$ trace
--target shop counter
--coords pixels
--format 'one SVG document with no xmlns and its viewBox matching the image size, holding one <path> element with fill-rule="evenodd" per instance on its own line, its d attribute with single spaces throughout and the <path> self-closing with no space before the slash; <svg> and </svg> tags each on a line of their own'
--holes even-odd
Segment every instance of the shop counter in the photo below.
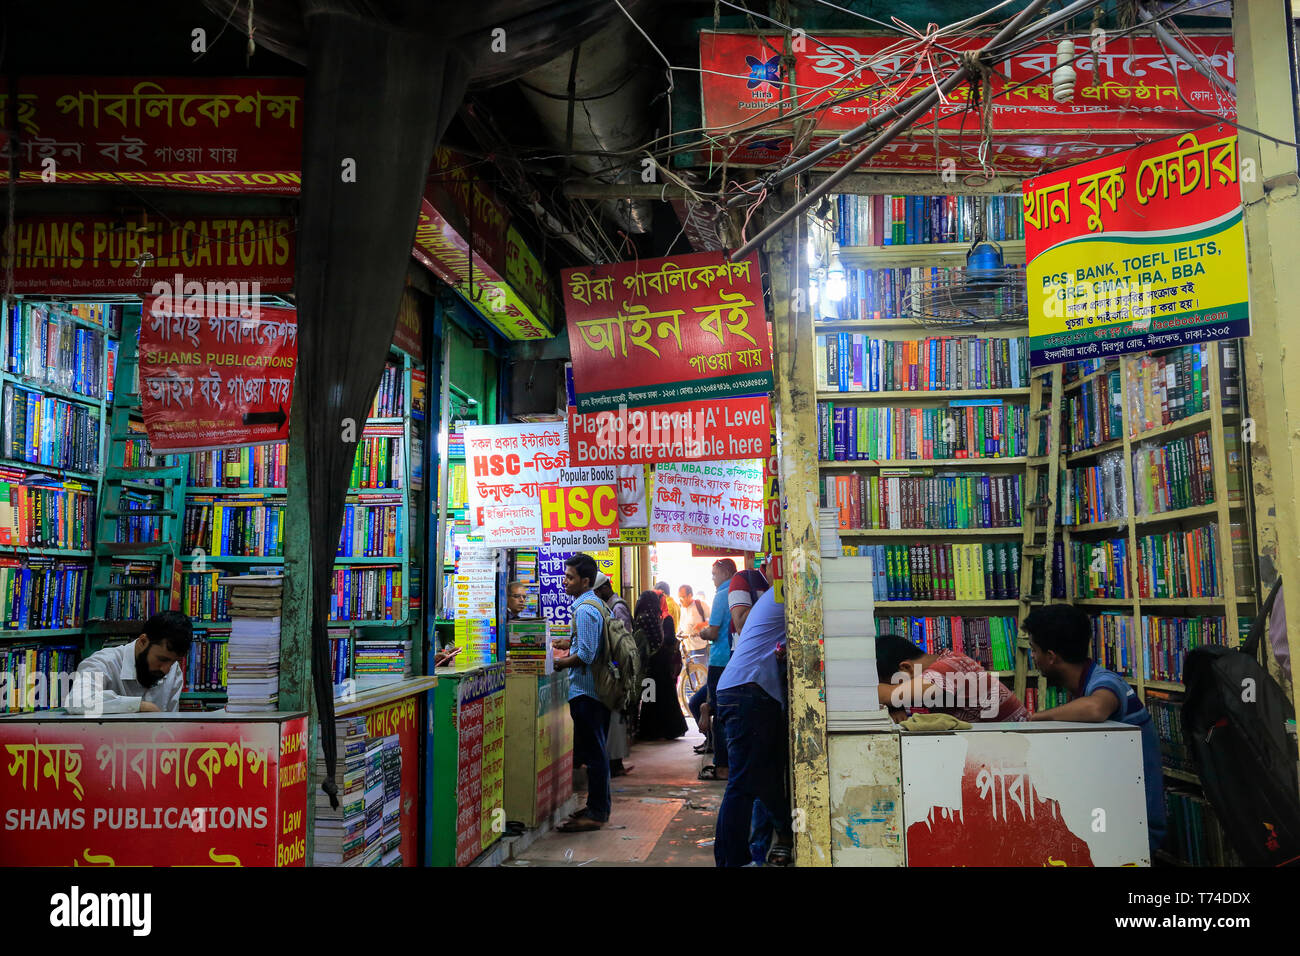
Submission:
<svg viewBox="0 0 1300 956">
<path fill-rule="evenodd" d="M 971 730 L 919 733 L 890 729 L 877 732 L 830 734 L 828 743 L 833 865 L 883 866 L 1145 866 L 1150 864 L 1140 729 L 1120 723 L 1046 722 L 976 724 Z"/>
<path fill-rule="evenodd" d="M 547 676 L 513 674 L 506 677 L 506 732 L 504 805 L 508 820 L 520 822 L 531 829 L 538 826 L 566 803 L 573 794 L 573 728 L 567 704 L 569 675 L 566 670 Z"/>
<path fill-rule="evenodd" d="M 305 861 L 305 815 L 308 779 L 307 714 L 297 712 L 237 715 L 204 713 L 132 714 L 86 717 L 46 711 L 0 718 L 0 866 L 303 866 Z"/>
<path fill-rule="evenodd" d="M 437 668 L 438 685 L 427 699 L 427 720 L 430 736 L 425 771 L 427 864 L 435 866 L 467 866 L 505 833 L 504 786 L 506 705 L 505 700 L 506 675 L 504 662 L 465 669 Z"/>
<path fill-rule="evenodd" d="M 335 702 L 335 717 L 360 716 L 365 717 L 367 738 L 398 736 L 402 755 L 400 827 L 402 837 L 400 846 L 402 866 L 412 867 L 420 864 L 419 835 L 421 756 L 425 734 L 426 704 L 422 696 L 434 697 L 430 692 L 438 683 L 435 675 L 408 678 L 383 684 L 357 693 L 354 699 L 346 703 Z"/>
</svg>

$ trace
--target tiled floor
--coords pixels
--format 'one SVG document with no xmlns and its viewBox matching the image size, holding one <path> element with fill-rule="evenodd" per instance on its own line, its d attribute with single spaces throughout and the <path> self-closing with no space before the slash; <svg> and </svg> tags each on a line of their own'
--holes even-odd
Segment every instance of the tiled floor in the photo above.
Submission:
<svg viewBox="0 0 1300 956">
<path fill-rule="evenodd" d="M 624 763 L 634 767 L 630 774 L 613 779 L 613 807 L 610 824 L 598 832 L 577 834 L 547 833 L 531 845 L 520 857 L 504 865 L 515 866 L 614 866 L 638 864 L 654 866 L 713 866 L 713 825 L 725 783 L 697 780 L 700 759 L 691 749 L 703 740 L 692 724 L 687 737 L 674 741 L 658 741 L 633 744 L 631 755 Z"/>
</svg>

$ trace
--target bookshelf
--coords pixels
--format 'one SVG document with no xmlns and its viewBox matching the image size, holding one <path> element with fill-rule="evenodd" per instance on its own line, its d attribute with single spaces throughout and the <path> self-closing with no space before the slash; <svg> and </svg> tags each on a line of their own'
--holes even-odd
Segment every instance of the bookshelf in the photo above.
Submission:
<svg viewBox="0 0 1300 956">
<path fill-rule="evenodd" d="M 334 561 L 334 604 L 328 629 L 334 642 L 335 684 L 352 677 L 369 685 L 408 674 L 421 656 L 423 527 L 418 492 L 423 491 L 423 431 L 428 413 L 423 365 L 411 355 L 393 345 L 374 403 L 360 432 L 352 486 L 348 489 L 340 550 Z M 287 445 L 277 444 L 186 455 L 186 512 L 183 549 L 182 606 L 196 626 L 216 641 L 229 633 L 230 619 L 220 608 L 228 598 L 216 578 L 231 573 L 278 572 L 283 564 Z M 204 706 L 220 704 L 223 691 L 186 691 L 182 698 Z M 382 649 L 386 666 L 357 665 Z M 392 660 L 396 644 L 403 644 L 401 669 Z"/>
<path fill-rule="evenodd" d="M 840 196 L 835 199 L 838 260 L 846 271 L 848 295 L 836 308 L 823 302 L 813 328 L 818 412 L 821 507 L 836 510 L 844 553 L 874 556 L 877 624 L 932 649 L 962 641 L 962 649 L 1010 682 L 1013 676 L 1021 535 L 1028 433 L 1025 414 L 1030 396 L 1027 325 L 1006 325 L 991 329 L 940 329 L 914 321 L 899 307 L 908 284 L 933 269 L 964 266 L 973 236 L 970 220 L 955 224 L 948 213 L 974 204 L 973 196 L 927 200 L 936 211 L 943 202 L 948 212 L 928 238 L 942 238 L 962 227 L 961 241 L 858 244 L 881 237 L 876 216 L 898 197 Z M 1024 262 L 1023 238 L 998 239 L 1008 263 Z M 905 216 L 894 239 L 902 239 L 919 221 Z"/>
<path fill-rule="evenodd" d="M 0 675 L 8 675 L 8 687 L 21 687 L 28 675 L 43 674 L 52 689 L 58 675 L 70 675 L 89 646 L 85 637 L 97 513 L 102 505 L 107 423 L 117 345 L 114 333 L 121 320 L 121 304 L 114 299 L 65 301 L 37 296 L 17 296 L 0 301 L 0 416 L 3 420 L 3 439 L 0 443 Z M 32 708 L 26 700 L 5 702 L 12 710 Z"/>
</svg>

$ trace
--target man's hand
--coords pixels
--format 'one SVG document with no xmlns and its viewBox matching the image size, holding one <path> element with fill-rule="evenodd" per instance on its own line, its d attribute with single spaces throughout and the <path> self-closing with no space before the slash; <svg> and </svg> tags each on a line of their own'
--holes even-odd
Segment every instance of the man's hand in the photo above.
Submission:
<svg viewBox="0 0 1300 956">
<path fill-rule="evenodd" d="M 144 713 L 160 713 L 161 709 L 156 705 L 147 701 L 142 701 L 140 705 L 139 712 Z"/>
<path fill-rule="evenodd" d="M 567 651 L 571 645 L 571 641 L 568 639 L 561 639 L 557 638 L 552 641 L 553 646 L 558 649 Z"/>
</svg>

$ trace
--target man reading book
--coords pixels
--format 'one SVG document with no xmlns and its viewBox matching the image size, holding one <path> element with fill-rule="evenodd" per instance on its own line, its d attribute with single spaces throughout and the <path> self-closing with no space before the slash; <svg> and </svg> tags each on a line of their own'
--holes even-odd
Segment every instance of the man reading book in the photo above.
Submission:
<svg viewBox="0 0 1300 956">
<path fill-rule="evenodd" d="M 149 618 L 142 632 L 134 642 L 100 650 L 83 660 L 78 667 L 65 710 L 70 714 L 97 716 L 101 714 L 178 712 L 184 677 L 184 660 L 191 646 L 192 625 L 188 616 L 176 611 L 163 611 Z"/>
<path fill-rule="evenodd" d="M 1159 741 L 1151 716 L 1132 687 L 1121 676 L 1098 665 L 1090 656 L 1092 637 L 1089 619 L 1083 611 L 1069 604 L 1056 604 L 1032 609 L 1022 626 L 1028 636 L 1035 666 L 1052 684 L 1066 688 L 1072 698 L 1063 705 L 1035 713 L 1031 720 L 1094 722 L 1114 720 L 1140 728 L 1150 848 L 1154 851 L 1160 847 L 1166 831 L 1166 813 L 1163 790 L 1163 776 Z"/>
<path fill-rule="evenodd" d="M 893 635 L 879 635 L 876 639 L 879 702 L 893 713 L 901 709 L 949 714 L 966 722 L 1015 722 L 1030 719 L 1021 700 L 994 675 L 986 671 L 978 662 L 963 654 L 947 651 L 938 654 L 928 653 L 906 639 Z"/>
</svg>

